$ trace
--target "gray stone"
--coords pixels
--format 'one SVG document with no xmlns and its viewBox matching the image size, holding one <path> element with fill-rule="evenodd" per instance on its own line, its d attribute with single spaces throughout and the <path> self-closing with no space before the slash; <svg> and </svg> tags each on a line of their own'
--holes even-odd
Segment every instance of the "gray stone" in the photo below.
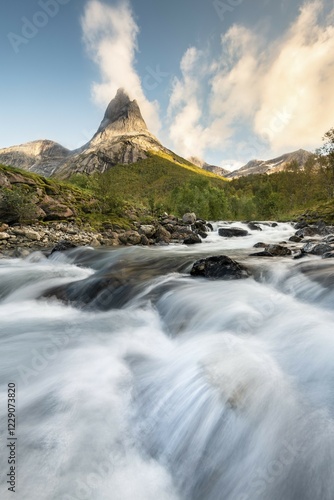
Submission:
<svg viewBox="0 0 334 500">
<path fill-rule="evenodd" d="M 195 223 L 196 221 L 196 214 L 194 213 L 185 213 L 182 218 L 183 222 L 190 225 Z"/>
<path fill-rule="evenodd" d="M 153 236 L 156 231 L 156 227 L 153 225 L 141 225 L 139 228 L 139 232 L 149 238 Z"/>
<path fill-rule="evenodd" d="M 302 252 L 307 253 L 314 255 L 322 255 L 328 252 L 330 252 L 334 249 L 332 247 L 324 243 L 312 243 L 310 242 L 305 244 L 302 248 Z"/>
<path fill-rule="evenodd" d="M 223 227 L 225 228 L 219 228 L 218 230 L 218 234 L 223 237 L 229 237 L 227 238 L 236 237 L 243 237 L 248 235 L 249 234 L 248 231 L 241 228 L 231 227 L 227 228 Z"/>
<path fill-rule="evenodd" d="M 197 244 L 202 242 L 201 238 L 196 234 L 192 234 L 188 236 L 185 238 L 183 243 L 187 245 Z"/>
</svg>

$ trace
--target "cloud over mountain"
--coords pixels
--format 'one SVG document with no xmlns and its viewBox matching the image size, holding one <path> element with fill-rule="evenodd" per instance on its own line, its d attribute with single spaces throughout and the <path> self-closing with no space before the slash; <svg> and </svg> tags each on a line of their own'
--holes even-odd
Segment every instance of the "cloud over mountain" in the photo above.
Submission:
<svg viewBox="0 0 334 500">
<path fill-rule="evenodd" d="M 103 107 L 107 105 L 111 98 L 116 92 L 118 88 L 126 88 L 132 98 L 137 100 L 142 110 L 146 120 L 151 130 L 156 134 L 160 127 L 158 102 L 150 102 L 144 94 L 140 78 L 135 68 L 135 60 L 137 49 L 137 39 L 139 32 L 139 28 L 136 22 L 129 2 L 125 0 L 114 6 L 105 3 L 99 0 L 88 0 L 81 21 L 84 43 L 89 56 L 99 69 L 102 81 L 93 83 L 92 90 L 92 96 L 94 101 Z"/>
<path fill-rule="evenodd" d="M 259 157 L 269 151 L 277 155 L 287 150 L 302 147 L 309 149 L 317 147 L 324 132 L 333 126 L 334 106 L 332 91 L 334 84 L 334 7 L 325 1 L 316 0 L 303 4 L 297 17 L 283 34 L 273 40 L 270 33 L 265 34 L 265 30 L 250 29 L 240 25 L 233 25 L 222 37 L 219 57 L 213 57 L 209 50 L 204 51 L 192 46 L 186 51 L 180 64 L 181 76 L 174 80 L 169 110 L 170 122 L 170 136 L 180 154 L 187 155 L 191 154 L 205 157 L 205 150 L 215 149 L 238 161 L 246 157 Z M 241 128 L 244 134 L 237 137 Z M 235 144 L 239 144 L 239 150 L 235 149 Z M 234 151 L 229 149 L 233 142 Z"/>
</svg>

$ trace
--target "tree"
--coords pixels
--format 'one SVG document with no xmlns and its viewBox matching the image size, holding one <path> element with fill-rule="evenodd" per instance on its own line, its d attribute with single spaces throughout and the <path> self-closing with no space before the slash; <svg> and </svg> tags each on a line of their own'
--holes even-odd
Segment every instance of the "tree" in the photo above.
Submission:
<svg viewBox="0 0 334 500">
<path fill-rule="evenodd" d="M 1 189 L 0 198 L 0 219 L 4 222 L 11 224 L 20 223 L 20 224 L 34 221 L 38 216 L 38 210 L 34 202 L 34 195 L 28 190 L 30 189 L 23 187 L 17 187 L 13 189 L 5 188 Z"/>
<path fill-rule="evenodd" d="M 318 158 L 324 181 L 324 186 L 330 197 L 333 198 L 334 196 L 334 128 L 332 128 L 326 132 L 323 138 L 324 143 L 322 147 L 317 150 Z"/>
</svg>

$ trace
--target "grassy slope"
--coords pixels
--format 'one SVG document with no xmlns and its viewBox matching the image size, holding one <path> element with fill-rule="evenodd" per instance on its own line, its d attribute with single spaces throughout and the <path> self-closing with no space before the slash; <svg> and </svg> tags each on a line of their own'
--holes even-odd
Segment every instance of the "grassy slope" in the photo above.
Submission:
<svg viewBox="0 0 334 500">
<path fill-rule="evenodd" d="M 316 205 L 311 209 L 306 210 L 301 213 L 297 214 L 300 217 L 306 215 L 308 220 L 311 222 L 315 222 L 322 219 L 325 223 L 329 224 L 334 225 L 334 200 L 324 202 Z"/>
<path fill-rule="evenodd" d="M 158 154 L 150 154 L 150 157 L 135 164 L 114 166 L 108 172 L 112 185 L 112 191 L 127 202 L 128 207 L 141 208 L 148 206 L 148 200 L 153 197 L 157 202 L 164 201 L 176 187 L 188 182 L 200 179 L 206 179 L 215 186 L 222 187 L 225 183 L 224 179 L 199 168 L 179 157 L 162 153 Z M 37 174 L 16 168 L 0 165 L 0 174 L 11 177 L 11 174 L 21 176 L 21 182 L 12 184 L 13 189 L 23 185 L 27 186 L 32 194 L 38 190 L 47 195 L 59 200 L 75 210 L 79 220 L 90 222 L 95 226 L 104 221 L 109 220 L 122 226 L 127 227 L 129 223 L 128 217 L 124 214 L 103 216 L 92 207 L 92 201 L 95 197 L 93 190 L 83 189 L 67 181 L 59 180 L 55 178 L 46 178 Z M 93 209 L 86 210 L 90 205 Z"/>
<path fill-rule="evenodd" d="M 158 200 L 170 194 L 173 189 L 187 182 L 193 181 L 197 179 L 207 179 L 214 185 L 218 187 L 223 187 L 226 181 L 223 178 L 199 168 L 185 161 L 180 158 L 162 154 L 152 154 L 149 158 L 130 165 L 117 165 L 111 168 L 107 173 L 111 177 L 114 189 L 126 199 L 140 199 L 144 200 L 154 195 Z"/>
<path fill-rule="evenodd" d="M 85 192 L 79 188 L 57 180 L 43 177 L 37 174 L 13 167 L 5 166 L 0 164 L 0 192 L 4 188 L 8 187 L 1 179 L 4 179 L 10 183 L 12 191 L 18 190 L 23 187 L 31 194 L 33 202 L 37 205 L 46 196 L 51 200 L 53 199 L 60 203 L 64 204 L 75 211 L 79 219 L 85 216 L 85 207 L 88 206 L 92 198 L 91 194 Z"/>
</svg>

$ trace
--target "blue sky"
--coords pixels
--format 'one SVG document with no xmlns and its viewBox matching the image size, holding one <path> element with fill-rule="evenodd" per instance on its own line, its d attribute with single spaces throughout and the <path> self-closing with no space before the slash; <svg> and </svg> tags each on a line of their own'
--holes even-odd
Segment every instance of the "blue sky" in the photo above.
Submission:
<svg viewBox="0 0 334 500">
<path fill-rule="evenodd" d="M 253 158 L 264 159 L 299 148 L 313 149 L 319 145 L 324 132 L 334 125 L 334 9 L 332 1 L 244 0 L 194 0 L 164 1 L 140 0 L 124 1 L 104 0 L 14 0 L 3 7 L 0 22 L 1 43 L 0 62 L 2 69 L 0 83 L 0 148 L 42 138 L 52 139 L 72 149 L 84 144 L 97 129 L 107 104 L 121 85 L 128 90 L 131 97 L 138 100 L 149 127 L 167 147 L 186 157 L 199 156 L 208 162 L 234 169 Z"/>
</svg>

